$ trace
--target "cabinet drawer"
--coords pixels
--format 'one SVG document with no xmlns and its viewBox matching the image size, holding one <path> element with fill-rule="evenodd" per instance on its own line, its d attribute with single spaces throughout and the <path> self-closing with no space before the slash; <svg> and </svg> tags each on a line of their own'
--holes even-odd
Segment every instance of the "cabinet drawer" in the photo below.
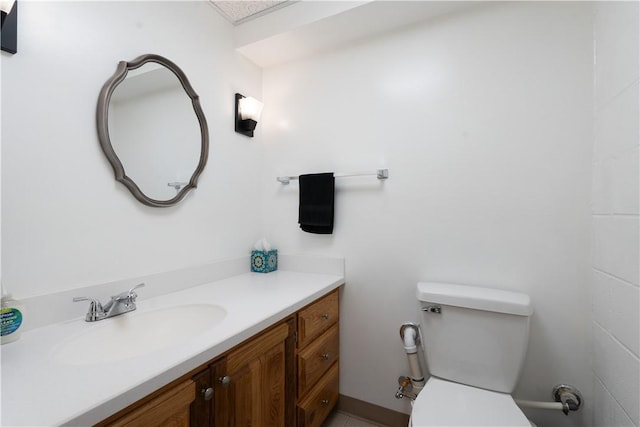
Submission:
<svg viewBox="0 0 640 427">
<path fill-rule="evenodd" d="M 159 426 L 188 427 L 190 420 L 190 405 L 195 399 L 195 382 L 188 380 L 183 383 L 163 393 L 149 401 L 140 407 L 134 410 L 113 422 L 109 423 L 109 427 L 134 427 Z"/>
<path fill-rule="evenodd" d="M 339 394 L 339 370 L 338 363 L 334 363 L 325 376 L 324 375 L 307 396 L 299 402 L 297 409 L 298 423 L 298 427 L 320 427 L 337 402 Z"/>
<path fill-rule="evenodd" d="M 338 291 L 336 290 L 324 297 L 299 311 L 298 316 L 298 347 L 302 349 L 305 345 L 337 322 L 339 314 L 339 306 Z"/>
<path fill-rule="evenodd" d="M 298 396 L 302 397 L 307 392 L 334 363 L 338 359 L 339 353 L 339 331 L 338 322 L 327 331 L 305 348 L 299 352 L 298 359 Z"/>
</svg>

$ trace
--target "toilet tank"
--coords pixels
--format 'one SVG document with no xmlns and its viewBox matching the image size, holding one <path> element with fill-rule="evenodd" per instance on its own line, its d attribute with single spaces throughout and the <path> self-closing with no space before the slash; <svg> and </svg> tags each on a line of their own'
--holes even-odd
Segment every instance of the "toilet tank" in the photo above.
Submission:
<svg viewBox="0 0 640 427">
<path fill-rule="evenodd" d="M 525 358 L 529 335 L 529 323 L 532 310 L 529 296 L 525 294 L 495 289 L 462 285 L 428 282 L 422 282 L 417 284 L 417 297 L 420 302 L 420 320 L 422 343 L 429 372 L 436 377 L 476 387 L 507 393 L 511 393 L 515 387 Z"/>
</svg>

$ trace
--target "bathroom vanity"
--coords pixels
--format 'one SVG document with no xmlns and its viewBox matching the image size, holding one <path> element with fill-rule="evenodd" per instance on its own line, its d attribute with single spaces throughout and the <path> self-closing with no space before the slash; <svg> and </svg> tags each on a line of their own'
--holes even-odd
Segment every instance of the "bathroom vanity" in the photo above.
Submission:
<svg viewBox="0 0 640 427">
<path fill-rule="evenodd" d="M 319 427 L 338 400 L 338 358 L 339 346 L 338 331 L 339 299 L 338 290 L 334 290 L 283 320 L 250 338 L 221 356 L 181 378 L 98 424 L 99 427 L 164 425 L 219 426 L 286 426 Z"/>
<path fill-rule="evenodd" d="M 78 318 L 27 331 L 20 341 L 2 347 L 2 425 L 63 425 L 136 426 L 159 425 L 229 426 L 244 425 L 320 426 L 338 399 L 339 308 L 339 289 L 345 280 L 341 275 L 279 271 L 270 274 L 246 273 L 145 300 L 141 290 L 137 310 L 114 318 L 90 323 Z M 194 327 L 196 333 L 176 331 L 176 339 L 163 335 L 164 345 L 142 335 L 133 338 L 146 344 L 138 346 L 131 340 L 132 350 L 88 358 L 67 353 L 78 341 L 86 345 L 86 336 L 103 335 L 114 326 L 145 325 L 157 322 L 158 314 L 171 316 L 180 329 L 190 317 L 209 316 L 211 327 Z M 151 326 L 147 335 L 156 334 Z M 112 345 L 120 345 L 116 337 Z M 161 329 L 172 328 L 169 323 Z"/>
</svg>

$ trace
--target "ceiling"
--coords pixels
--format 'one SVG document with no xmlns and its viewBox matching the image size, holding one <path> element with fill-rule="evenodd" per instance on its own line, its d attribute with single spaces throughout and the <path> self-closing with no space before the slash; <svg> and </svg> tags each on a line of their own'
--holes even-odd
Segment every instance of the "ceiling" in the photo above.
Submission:
<svg viewBox="0 0 640 427">
<path fill-rule="evenodd" d="M 243 23 L 234 27 L 234 42 L 236 50 L 259 66 L 265 68 L 340 48 L 374 37 L 378 37 L 418 23 L 436 20 L 450 14 L 456 13 L 469 8 L 478 7 L 490 2 L 479 1 L 423 0 L 414 1 L 400 0 L 342 0 L 338 1 L 316 0 L 279 2 L 287 7 L 263 7 L 262 11 L 241 18 Z M 212 3 L 230 3 L 238 7 L 254 3 L 279 3 L 277 2 L 235 1 L 216 1 Z"/>
<path fill-rule="evenodd" d="M 292 2 L 288 0 L 272 0 L 250 1 L 246 0 L 238 1 L 217 1 L 211 0 L 211 2 L 216 8 L 222 16 L 235 25 L 240 24 L 249 20 L 263 15 L 285 6 Z"/>
</svg>

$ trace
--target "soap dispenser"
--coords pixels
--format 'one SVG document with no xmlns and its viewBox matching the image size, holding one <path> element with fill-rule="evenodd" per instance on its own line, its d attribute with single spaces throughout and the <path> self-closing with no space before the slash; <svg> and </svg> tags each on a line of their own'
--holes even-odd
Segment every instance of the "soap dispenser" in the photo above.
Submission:
<svg viewBox="0 0 640 427">
<path fill-rule="evenodd" d="M 19 301 L 12 298 L 12 296 L 3 289 L 1 299 L 0 317 L 1 337 L 1 344 L 9 343 L 18 340 L 21 332 L 20 330 L 23 320 L 23 309 L 22 305 Z"/>
</svg>

